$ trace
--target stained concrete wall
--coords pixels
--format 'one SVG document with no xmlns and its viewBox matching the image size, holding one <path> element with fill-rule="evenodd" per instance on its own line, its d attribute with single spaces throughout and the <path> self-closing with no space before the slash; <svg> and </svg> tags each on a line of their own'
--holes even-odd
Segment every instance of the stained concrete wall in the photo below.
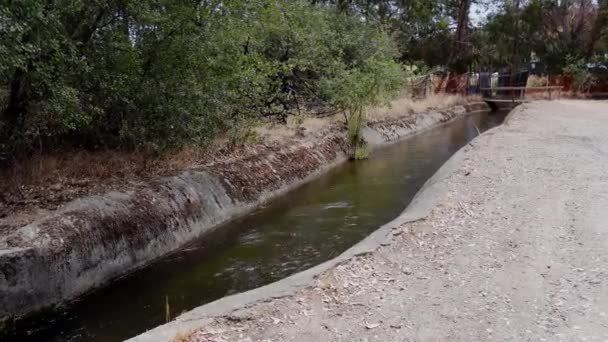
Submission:
<svg viewBox="0 0 608 342">
<path fill-rule="evenodd" d="M 306 182 L 347 159 L 347 143 L 343 130 L 331 129 L 291 145 L 279 147 L 268 146 L 249 158 L 235 162 L 218 163 L 209 168 L 185 171 L 177 176 L 159 179 L 138 190 L 112 193 L 76 200 L 55 212 L 0 238 L 0 320 L 25 315 L 78 297 L 179 248 L 221 223 L 250 211 L 265 201 L 280 195 Z M 363 134 L 372 149 L 436 126 L 473 111 L 487 111 L 488 107 L 482 103 L 466 106 L 460 106 L 444 111 L 434 111 L 371 123 Z"/>
</svg>

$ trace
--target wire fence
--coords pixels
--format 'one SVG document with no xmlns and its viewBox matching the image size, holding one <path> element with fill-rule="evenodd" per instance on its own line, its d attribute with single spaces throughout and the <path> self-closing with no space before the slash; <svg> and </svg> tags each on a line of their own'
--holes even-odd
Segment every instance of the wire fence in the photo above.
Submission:
<svg viewBox="0 0 608 342">
<path fill-rule="evenodd" d="M 530 75 L 528 71 L 521 71 L 516 73 L 504 72 L 474 72 L 459 74 L 440 71 L 409 78 L 406 87 L 406 92 L 412 99 L 419 99 L 427 97 L 432 94 L 444 93 L 449 94 L 458 94 L 466 96 L 480 96 L 484 98 L 526 98 L 530 99 L 541 98 L 553 98 L 565 95 L 571 97 L 608 97 L 608 80 L 597 80 L 584 87 L 576 86 L 573 76 L 565 75 Z"/>
</svg>

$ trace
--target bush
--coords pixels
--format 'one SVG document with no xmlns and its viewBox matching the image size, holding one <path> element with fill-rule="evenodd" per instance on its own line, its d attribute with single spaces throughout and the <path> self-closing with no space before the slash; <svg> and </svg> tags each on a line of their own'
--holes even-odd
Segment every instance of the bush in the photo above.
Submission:
<svg viewBox="0 0 608 342">
<path fill-rule="evenodd" d="M 109 1 L 62 0 L 51 3 L 43 0 L 22 0 L 8 3 L 0 9 L 0 135 L 0 163 L 41 148 L 47 150 L 73 146 L 92 149 L 107 148 L 140 148 L 157 151 L 184 145 L 205 145 L 219 132 L 229 130 L 245 122 L 267 117 L 283 120 L 301 106 L 320 104 L 351 112 L 382 102 L 402 85 L 403 71 L 394 61 L 396 52 L 387 34 L 358 16 L 338 13 L 330 6 L 315 6 L 306 1 L 271 0 L 186 2 L 173 0 Z"/>
<path fill-rule="evenodd" d="M 573 84 L 572 84 L 574 92 L 588 92 L 595 82 L 596 81 L 593 74 L 589 71 L 586 60 L 577 60 L 572 58 L 568 58 L 568 64 L 563 68 L 563 72 L 567 75 L 572 77 Z"/>
</svg>

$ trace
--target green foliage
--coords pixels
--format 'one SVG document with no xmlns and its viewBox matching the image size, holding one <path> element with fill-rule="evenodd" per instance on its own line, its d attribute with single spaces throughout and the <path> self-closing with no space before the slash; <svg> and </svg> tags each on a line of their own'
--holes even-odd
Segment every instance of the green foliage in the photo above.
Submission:
<svg viewBox="0 0 608 342">
<path fill-rule="evenodd" d="M 573 84 L 573 90 L 576 92 L 584 92 L 588 91 L 590 87 L 594 84 L 595 80 L 594 76 L 589 70 L 587 63 L 584 59 L 576 59 L 571 56 L 567 56 L 568 63 L 563 69 L 563 73 L 572 77 Z"/>
<path fill-rule="evenodd" d="M 351 56 L 348 60 L 334 66 L 329 77 L 323 78 L 321 87 L 325 97 L 330 104 L 346 113 L 349 136 L 355 150 L 366 143 L 361 139 L 361 130 L 366 124 L 366 118 L 367 108 L 384 104 L 397 95 L 404 85 L 407 73 L 402 66 L 393 60 L 398 53 L 387 36 L 370 28 L 366 31 L 358 33 L 359 37 L 354 36 L 351 26 L 356 25 L 356 18 L 344 16 L 334 23 L 338 34 L 334 41 L 334 48 L 339 50 L 342 55 Z"/>
<path fill-rule="evenodd" d="M 547 0 L 532 0 L 523 2 L 501 1 L 493 1 L 499 10 L 490 15 L 483 29 L 478 35 L 476 43 L 480 48 L 480 61 L 482 65 L 498 67 L 507 66 L 525 67 L 533 57 L 538 58 L 545 67 L 548 73 L 557 74 L 570 65 L 573 59 L 591 61 L 608 52 L 607 46 L 604 42 L 608 39 L 608 33 L 605 29 L 608 17 L 608 1 L 604 0 L 595 1 L 585 0 L 557 1 Z"/>
<path fill-rule="evenodd" d="M 368 158 L 369 156 L 369 151 L 367 147 L 367 145 L 360 145 L 355 149 L 354 158 L 356 160 L 363 160 Z"/>
<path fill-rule="evenodd" d="M 228 131 L 228 136 L 230 144 L 234 146 L 237 145 L 250 144 L 261 143 L 261 138 L 255 130 L 256 125 L 257 121 L 250 119 L 245 119 L 232 126 Z"/>
<path fill-rule="evenodd" d="M 283 120 L 298 108 L 311 104 L 321 104 L 342 109 L 362 108 L 383 101 L 400 87 L 403 73 L 394 59 L 397 55 L 391 39 L 380 27 L 352 14 L 339 14 L 330 7 L 311 4 L 307 1 L 268 0 L 187 2 L 178 0 L 91 0 L 61 0 L 53 2 L 42 0 L 7 1 L 0 10 L 0 162 L 40 147 L 74 145 L 90 148 L 139 148 L 161 150 L 186 144 L 204 145 L 218 133 L 224 131 L 234 132 L 235 141 L 248 140 L 247 134 L 243 137 L 243 125 L 268 116 Z"/>
<path fill-rule="evenodd" d="M 14 330 L 14 324 L 15 326 L 14 318 L 8 318 L 4 319 L 0 319 L 0 337 L 4 333 Z"/>
<path fill-rule="evenodd" d="M 500 11 L 489 16 L 488 21 L 484 28 L 484 32 L 480 34 L 482 48 L 480 58 L 483 65 L 492 65 L 497 67 L 508 66 L 522 67 L 530 62 L 532 52 L 540 54 L 540 47 L 547 38 L 544 31 L 543 12 L 548 10 L 547 6 L 548 2 L 541 0 L 530 0 L 525 6 L 517 7 L 513 2 L 504 2 Z"/>
<path fill-rule="evenodd" d="M 367 122 L 366 114 L 363 108 L 358 109 L 360 110 L 352 111 L 349 114 L 347 124 L 348 130 L 348 134 L 350 141 L 354 146 L 358 146 L 362 142 L 361 133 L 362 130 L 365 126 Z"/>
<path fill-rule="evenodd" d="M 1 2 L 0 11 L 0 164 L 35 150 L 75 146 L 93 149 L 110 148 L 144 149 L 158 151 L 184 145 L 206 145 L 217 133 L 228 132 L 236 142 L 253 140 L 243 128 L 264 117 L 282 121 L 304 109 L 332 107 L 346 113 L 354 148 L 364 144 L 360 135 L 368 107 L 384 104 L 401 90 L 407 75 L 427 72 L 429 67 L 445 66 L 458 72 L 471 67 L 522 67 L 536 55 L 552 74 L 566 71 L 581 79 L 582 88 L 588 86 L 585 64 L 607 65 L 608 41 L 608 0 L 530 1 L 482 0 L 236 0 L 232 1 L 134 0 L 21 0 Z M 470 8 L 481 3 L 490 5 L 490 15 L 478 24 L 471 23 Z"/>
</svg>

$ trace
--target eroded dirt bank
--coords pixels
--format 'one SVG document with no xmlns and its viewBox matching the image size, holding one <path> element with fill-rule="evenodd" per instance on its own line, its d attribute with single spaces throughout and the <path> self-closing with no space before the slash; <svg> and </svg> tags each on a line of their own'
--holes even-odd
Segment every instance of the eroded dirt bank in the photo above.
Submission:
<svg viewBox="0 0 608 342">
<path fill-rule="evenodd" d="M 434 340 L 465 341 L 505 340 L 520 341 L 603 341 L 608 339 L 608 233 L 605 226 L 608 219 L 608 135 L 608 102 L 557 101 L 528 104 L 515 110 L 503 126 L 487 132 L 456 154 L 427 184 L 401 217 L 383 227 L 363 242 L 333 261 L 266 287 L 223 299 L 184 314 L 175 321 L 137 337 L 135 341 L 372 341 Z"/>
<path fill-rule="evenodd" d="M 262 145 L 236 158 L 226 156 L 202 168 L 185 171 L 178 175 L 159 179 L 139 188 L 76 200 L 55 211 L 42 215 L 24 226 L 6 230 L 0 236 L 0 318 L 23 315 L 76 297 L 176 249 L 218 224 L 248 211 L 268 199 L 290 190 L 345 159 L 346 138 L 343 126 L 333 126 L 326 129 L 290 139 L 280 144 Z M 392 141 L 437 125 L 474 110 L 485 110 L 486 106 L 478 104 L 467 107 L 459 106 L 450 110 L 421 113 L 371 123 L 366 135 L 372 147 Z"/>
</svg>

